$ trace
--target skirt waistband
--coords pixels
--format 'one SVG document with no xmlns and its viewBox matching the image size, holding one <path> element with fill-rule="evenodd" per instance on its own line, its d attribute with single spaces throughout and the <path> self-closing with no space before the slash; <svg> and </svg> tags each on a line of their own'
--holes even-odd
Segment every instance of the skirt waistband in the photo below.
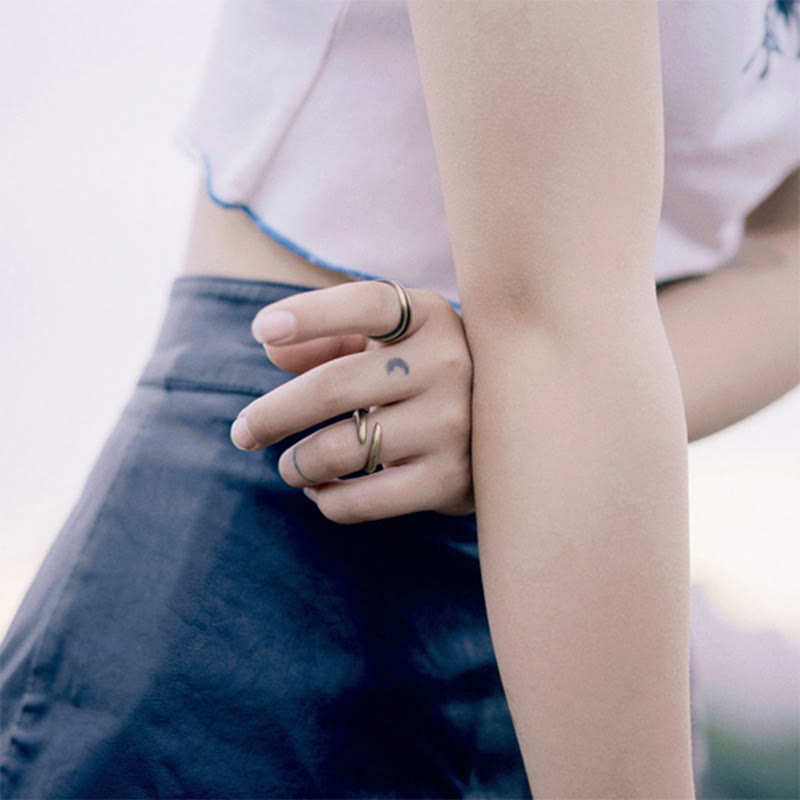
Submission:
<svg viewBox="0 0 800 800">
<path fill-rule="evenodd" d="M 263 306 L 299 292 L 309 291 L 310 287 L 262 281 L 208 276 L 181 276 L 174 281 L 165 315 L 153 353 L 140 378 L 139 385 L 155 385 L 165 389 L 215 391 L 259 396 L 275 386 L 276 371 L 289 379 L 289 375 L 273 365 L 250 333 L 250 321 Z"/>
</svg>

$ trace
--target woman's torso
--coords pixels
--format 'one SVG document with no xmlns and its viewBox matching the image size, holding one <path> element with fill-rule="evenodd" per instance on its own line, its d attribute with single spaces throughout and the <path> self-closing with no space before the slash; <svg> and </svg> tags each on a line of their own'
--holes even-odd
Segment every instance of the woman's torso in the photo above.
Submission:
<svg viewBox="0 0 800 800">
<path fill-rule="evenodd" d="M 183 271 L 325 286 L 362 276 L 394 278 L 412 286 L 425 286 L 457 300 L 451 249 L 405 1 L 272 2 L 233 0 L 226 5 L 201 91 L 182 133 L 185 145 L 205 164 L 207 186 L 200 190 Z M 800 161 L 800 94 L 800 60 L 796 58 L 800 16 L 784 18 L 773 0 L 662 0 L 659 4 L 663 68 L 666 166 L 664 200 L 655 253 L 656 281 L 711 271 L 729 260 L 740 246 L 744 219 Z M 766 41 L 776 41 L 782 52 L 769 52 Z"/>
<path fill-rule="evenodd" d="M 181 269 L 186 275 L 212 275 L 284 283 L 317 288 L 327 287 L 351 280 L 349 276 L 312 263 L 260 231 L 242 210 L 224 209 L 210 199 L 204 187 L 200 186 L 196 194 L 194 211 Z"/>
</svg>

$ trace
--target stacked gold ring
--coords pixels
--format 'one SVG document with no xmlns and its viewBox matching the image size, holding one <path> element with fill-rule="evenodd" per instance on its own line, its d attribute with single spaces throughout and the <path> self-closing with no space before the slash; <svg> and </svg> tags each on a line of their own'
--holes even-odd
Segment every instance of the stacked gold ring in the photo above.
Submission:
<svg viewBox="0 0 800 800">
<path fill-rule="evenodd" d="M 387 279 L 380 279 L 378 282 L 386 283 L 394 288 L 397 294 L 400 303 L 401 313 L 400 319 L 397 325 L 393 330 L 386 334 L 381 336 L 369 336 L 368 338 L 381 343 L 391 343 L 400 340 L 407 332 L 410 326 L 411 320 L 411 304 L 409 294 L 405 287 L 395 281 Z"/>
<path fill-rule="evenodd" d="M 367 462 L 364 470 L 367 474 L 371 474 L 377 469 L 379 456 L 382 443 L 382 429 L 380 423 L 376 423 L 373 430 L 373 434 Z"/>
<path fill-rule="evenodd" d="M 362 445 L 366 443 L 367 433 L 367 417 L 368 411 L 365 409 L 358 409 L 353 412 L 353 416 L 356 425 L 359 442 Z"/>
<path fill-rule="evenodd" d="M 380 423 L 376 423 L 373 432 L 368 456 L 366 464 L 363 471 L 370 474 L 376 471 L 382 443 L 382 428 Z M 358 409 L 353 412 L 353 417 L 356 425 L 359 442 L 362 445 L 366 443 L 367 435 L 367 417 L 368 411 L 365 409 Z"/>
</svg>

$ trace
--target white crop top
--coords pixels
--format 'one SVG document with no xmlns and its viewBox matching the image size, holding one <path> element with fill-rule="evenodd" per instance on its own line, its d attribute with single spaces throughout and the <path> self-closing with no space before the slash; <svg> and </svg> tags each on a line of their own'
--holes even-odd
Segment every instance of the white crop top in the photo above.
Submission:
<svg viewBox="0 0 800 800">
<path fill-rule="evenodd" d="M 426 287 L 458 300 L 442 194 L 405 0 L 229 0 L 224 7 L 201 88 L 180 135 L 183 146 L 205 164 L 209 193 L 221 205 L 243 207 L 262 230 L 317 264 L 364 276 L 393 278 L 411 286 Z M 800 162 L 800 8 L 786 0 L 661 0 L 659 7 L 664 93 L 666 164 L 663 210 L 656 242 L 655 279 L 659 281 L 707 272 L 726 262 L 740 246 L 744 219 Z"/>
</svg>

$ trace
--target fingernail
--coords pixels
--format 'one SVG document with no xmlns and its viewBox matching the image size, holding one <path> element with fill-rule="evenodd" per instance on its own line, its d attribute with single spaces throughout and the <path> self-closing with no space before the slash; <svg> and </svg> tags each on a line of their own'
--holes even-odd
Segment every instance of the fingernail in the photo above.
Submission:
<svg viewBox="0 0 800 800">
<path fill-rule="evenodd" d="M 233 424 L 231 428 L 230 436 L 233 443 L 237 448 L 244 450 L 250 450 L 257 446 L 257 442 L 250 432 L 247 424 L 246 417 L 240 414 Z"/>
<path fill-rule="evenodd" d="M 255 339 L 260 343 L 279 344 L 291 340 L 296 330 L 296 317 L 292 312 L 285 310 L 276 310 L 257 315 L 252 324 L 252 332 Z"/>
<path fill-rule="evenodd" d="M 303 492 L 307 498 L 311 500 L 316 503 L 317 501 L 317 492 L 309 487 L 303 488 Z"/>
</svg>

